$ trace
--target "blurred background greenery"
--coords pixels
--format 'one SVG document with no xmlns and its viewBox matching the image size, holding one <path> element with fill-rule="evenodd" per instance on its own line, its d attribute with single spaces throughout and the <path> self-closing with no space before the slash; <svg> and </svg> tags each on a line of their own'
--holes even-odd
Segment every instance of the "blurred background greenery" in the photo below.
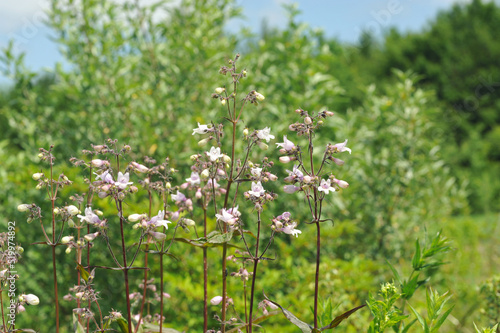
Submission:
<svg viewBox="0 0 500 333">
<path fill-rule="evenodd" d="M 357 44 L 343 43 L 297 20 L 298 9 L 287 5 L 288 23 L 283 30 L 263 25 L 261 33 L 226 31 L 227 22 L 242 12 L 231 0 L 183 1 L 175 8 L 161 3 L 145 6 L 132 2 L 52 0 L 47 25 L 53 29 L 67 66 L 58 65 L 52 73 L 33 72 L 26 67 L 23 54 L 16 54 L 12 44 L 0 53 L 0 70 L 14 83 L 0 91 L 0 216 L 3 221 L 17 220 L 19 228 L 17 239 L 27 248 L 18 288 L 40 295 L 41 305 L 18 319 L 19 325 L 50 333 L 52 318 L 50 264 L 43 260 L 49 252 L 30 243 L 40 239 L 40 231 L 22 225 L 24 217 L 15 210 L 18 204 L 34 201 L 43 204 L 43 195 L 36 191 L 30 174 L 39 171 L 38 148 L 54 144 L 60 170 L 74 180 L 82 177 L 67 161 L 92 143 L 101 143 L 107 138 L 116 138 L 133 146 L 132 159 L 147 155 L 160 160 L 169 155 L 175 167 L 186 172 L 178 179 L 188 178 L 189 155 L 200 150 L 190 130 L 198 123 L 223 120 L 220 105 L 209 96 L 223 81 L 217 70 L 238 52 L 242 55 L 239 65 L 246 68 L 249 76 L 241 83 L 244 90 L 256 89 L 267 97 L 265 101 L 245 114 L 245 127 L 260 128 L 270 125 L 279 142 L 288 132 L 288 124 L 295 121 L 293 110 L 299 107 L 309 111 L 333 110 L 337 115 L 326 123 L 317 139 L 320 145 L 348 140 L 353 153 L 334 173 L 351 184 L 350 188 L 333 196 L 325 213 L 334 219 L 334 226 L 325 229 L 322 298 L 341 311 L 365 302 L 369 293 L 377 293 L 380 283 L 394 279 L 386 261 L 404 270 L 410 262 L 415 239 L 441 230 L 452 242 L 454 250 L 445 259 L 448 263 L 432 275 L 431 285 L 442 292 L 450 289 L 456 306 L 442 332 L 473 332 L 473 321 L 483 326 L 492 325 L 500 318 L 489 311 L 500 300 L 493 295 L 499 274 L 500 146 L 500 44 L 496 35 L 500 28 L 500 5 L 477 0 L 442 11 L 421 31 L 404 33 L 392 28 L 379 38 L 365 31 Z M 311 318 L 309 303 L 313 288 L 312 247 L 313 230 L 304 225 L 299 239 L 276 241 L 278 260 L 268 263 L 259 289 L 273 290 L 275 299 L 304 318 Z M 164 273 L 172 297 L 167 306 L 167 322 L 179 331 L 200 328 L 202 306 L 200 252 L 178 244 L 173 251 L 182 256 L 179 262 L 172 261 Z M 104 308 L 123 308 L 120 281 L 102 277 Z M 297 217 L 306 217 L 301 198 L 280 193 L 282 199 L 269 215 L 291 209 Z M 73 261 L 60 256 L 62 294 L 74 281 Z M 366 331 L 370 311 L 359 311 L 358 318 L 341 324 L 344 332 Z M 280 314 L 263 325 L 270 332 L 295 331 Z M 72 305 L 63 304 L 64 318 L 69 321 Z M 169 12 L 168 19 L 154 20 L 157 12 Z M 286 168 L 277 165 L 275 173 L 283 179 Z M 417 308 L 425 299 L 425 293 L 414 301 Z M 241 282 L 233 280 L 234 293 Z"/>
</svg>

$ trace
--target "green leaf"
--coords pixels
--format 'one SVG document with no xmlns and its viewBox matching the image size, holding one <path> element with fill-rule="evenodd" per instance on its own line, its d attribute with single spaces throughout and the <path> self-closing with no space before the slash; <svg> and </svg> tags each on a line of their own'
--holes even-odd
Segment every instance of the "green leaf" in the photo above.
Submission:
<svg viewBox="0 0 500 333">
<path fill-rule="evenodd" d="M 313 327 L 297 318 L 294 314 L 289 311 L 281 306 L 281 305 L 271 300 L 264 294 L 264 298 L 267 300 L 280 308 L 287 319 L 289 321 L 293 324 L 299 328 L 300 328 L 303 333 L 312 333 L 313 331 Z"/>
<path fill-rule="evenodd" d="M 147 332 L 155 333 L 160 332 L 160 326 L 154 324 L 148 323 L 144 323 L 146 324 L 141 325 L 141 327 L 147 330 L 149 331 Z M 176 329 L 162 327 L 162 332 L 167 333 L 180 333 L 179 331 L 175 330 Z"/>
<path fill-rule="evenodd" d="M 423 317 L 409 304 L 408 305 L 417 318 L 417 319 L 421 325 L 424 330 L 425 333 L 428 333 L 429 331 L 428 325 L 427 324 Z"/>
<path fill-rule="evenodd" d="M 332 322 L 328 325 L 322 328 L 321 327 L 321 331 L 334 328 L 338 326 L 342 321 L 346 319 L 352 314 L 358 310 L 366 306 L 366 304 L 363 304 L 348 311 L 334 318 Z"/>
<path fill-rule="evenodd" d="M 416 275 L 416 276 L 409 281 L 404 283 L 402 287 L 402 292 L 404 300 L 405 299 L 410 299 L 418 287 L 419 286 L 418 281 L 419 274 Z"/>
<path fill-rule="evenodd" d="M 129 333 L 128 328 L 128 321 L 123 318 L 118 318 L 116 321 L 119 326 L 122 333 Z"/>
<path fill-rule="evenodd" d="M 252 322 L 254 324 L 258 324 L 269 318 L 278 314 L 279 312 L 277 309 L 276 311 L 272 311 L 267 314 L 268 315 L 263 315 L 259 317 L 253 319 Z M 238 332 L 246 327 L 246 323 L 242 325 L 238 326 L 226 331 L 226 333 L 234 333 Z"/>
<path fill-rule="evenodd" d="M 415 252 L 412 261 L 412 266 L 415 271 L 419 271 L 422 267 L 421 266 L 421 250 L 418 238 L 416 241 L 415 250 Z"/>
<path fill-rule="evenodd" d="M 413 324 L 417 322 L 417 319 L 415 319 L 412 321 L 406 326 L 405 327 L 401 332 L 402 333 L 407 333 L 408 331 L 411 327 L 412 325 L 413 327 Z"/>
<path fill-rule="evenodd" d="M 87 282 L 88 282 L 89 274 L 82 265 L 81 265 L 77 263 L 77 268 L 80 272 L 81 278 L 82 278 Z"/>
<path fill-rule="evenodd" d="M 85 329 L 84 328 L 78 320 L 77 314 L 73 313 L 73 329 L 75 332 L 76 333 L 85 333 Z"/>
<path fill-rule="evenodd" d="M 453 306 L 445 312 L 437 321 L 435 325 L 433 326 L 432 331 L 432 332 L 436 332 L 438 331 L 440 327 L 444 322 L 451 312 L 453 310 L 454 306 Z"/>
<path fill-rule="evenodd" d="M 398 272 L 397 271 L 387 259 L 386 262 L 388 264 L 396 279 L 401 286 L 403 285 L 403 282 Z"/>
</svg>

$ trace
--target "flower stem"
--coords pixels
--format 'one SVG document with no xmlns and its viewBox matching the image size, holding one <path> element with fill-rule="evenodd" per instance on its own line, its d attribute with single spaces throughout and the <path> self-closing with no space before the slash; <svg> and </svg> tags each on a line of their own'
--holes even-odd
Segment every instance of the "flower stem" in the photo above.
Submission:
<svg viewBox="0 0 500 333">
<path fill-rule="evenodd" d="M 316 221 L 317 231 L 317 241 L 316 245 L 317 249 L 316 254 L 316 262 L 315 283 L 314 308 L 314 328 L 317 329 L 318 327 L 318 304 L 319 282 L 319 278 L 320 256 L 320 247 L 321 243 L 320 238 L 320 225 L 319 221 Z"/>
<path fill-rule="evenodd" d="M 259 260 L 259 242 L 260 238 L 261 220 L 260 211 L 257 212 L 258 220 L 258 227 L 256 244 L 255 255 L 253 259 L 254 263 L 254 265 L 252 277 L 252 282 L 250 296 L 250 306 L 249 310 L 248 329 L 248 333 L 252 333 L 252 323 L 254 295 L 255 289 L 255 284 L 257 273 L 257 268 Z"/>
<path fill-rule="evenodd" d="M 122 252 L 123 258 L 123 267 L 124 277 L 126 292 L 127 314 L 128 324 L 128 331 L 132 333 L 132 325 L 131 310 L 130 295 L 128 275 L 129 268 L 127 265 L 126 249 L 125 245 L 124 230 L 124 220 L 123 213 L 122 202 L 120 199 L 119 204 L 120 227 L 121 235 Z"/>
</svg>

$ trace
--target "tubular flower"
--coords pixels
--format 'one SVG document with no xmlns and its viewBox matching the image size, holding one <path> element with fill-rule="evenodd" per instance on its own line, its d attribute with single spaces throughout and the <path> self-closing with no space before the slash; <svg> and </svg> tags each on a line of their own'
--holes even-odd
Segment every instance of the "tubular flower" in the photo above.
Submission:
<svg viewBox="0 0 500 333">
<path fill-rule="evenodd" d="M 256 197 L 260 197 L 260 196 L 264 195 L 265 191 L 260 181 L 256 183 L 254 182 L 252 182 L 251 187 L 251 191 L 248 191 L 249 194 Z"/>
<path fill-rule="evenodd" d="M 192 135 L 199 134 L 205 134 L 209 132 L 210 131 L 210 127 L 209 129 L 208 125 L 201 125 L 199 122 L 198 124 L 198 128 L 193 129 L 193 131 Z"/>
<path fill-rule="evenodd" d="M 282 138 L 284 138 L 284 142 L 282 143 L 276 143 L 277 145 L 277 147 L 281 147 L 286 151 L 288 152 L 293 150 L 295 148 L 295 144 L 292 141 L 288 140 L 286 135 Z"/>
<path fill-rule="evenodd" d="M 318 190 L 325 193 L 325 194 L 329 194 L 330 191 L 334 192 L 336 191 L 334 187 L 331 186 L 331 181 L 330 179 L 324 180 L 326 179 L 322 179 L 319 188 L 318 186 Z"/>
<path fill-rule="evenodd" d="M 268 127 L 265 128 L 257 131 L 257 137 L 262 140 L 266 140 L 266 142 L 269 142 L 270 140 L 275 138 L 275 136 L 270 134 L 270 128 Z"/>
</svg>

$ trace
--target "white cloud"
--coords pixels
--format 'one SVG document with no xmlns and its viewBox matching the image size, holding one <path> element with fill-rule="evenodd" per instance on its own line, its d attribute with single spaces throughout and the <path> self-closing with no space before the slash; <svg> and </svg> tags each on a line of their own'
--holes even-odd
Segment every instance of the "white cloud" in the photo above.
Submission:
<svg viewBox="0 0 500 333">
<path fill-rule="evenodd" d="M 0 34 L 6 34 L 13 33 L 22 28 L 28 26 L 37 25 L 41 25 L 41 19 L 46 16 L 44 12 L 48 7 L 48 0 L 24 0 L 21 6 L 19 2 L 13 1 L 0 1 Z"/>
</svg>

